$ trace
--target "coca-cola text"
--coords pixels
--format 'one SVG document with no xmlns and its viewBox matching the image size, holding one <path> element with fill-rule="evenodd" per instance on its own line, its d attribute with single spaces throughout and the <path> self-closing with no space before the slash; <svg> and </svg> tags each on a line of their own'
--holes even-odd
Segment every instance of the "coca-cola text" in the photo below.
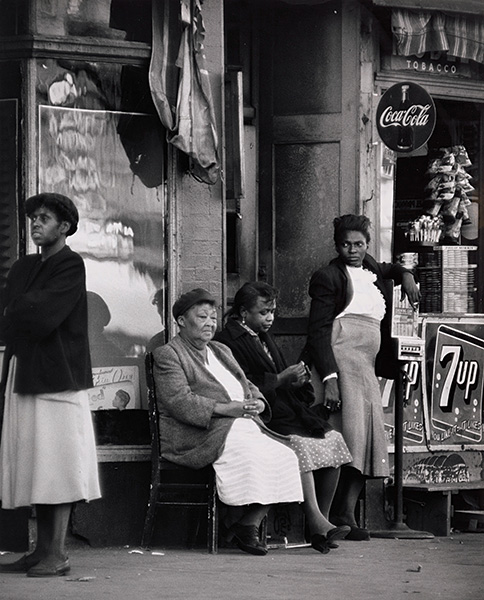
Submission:
<svg viewBox="0 0 484 600">
<path fill-rule="evenodd" d="M 396 110 L 391 106 L 386 107 L 381 114 L 379 123 L 382 128 L 403 126 L 422 127 L 428 123 L 429 117 L 430 104 L 425 105 L 413 104 L 405 110 Z"/>
</svg>

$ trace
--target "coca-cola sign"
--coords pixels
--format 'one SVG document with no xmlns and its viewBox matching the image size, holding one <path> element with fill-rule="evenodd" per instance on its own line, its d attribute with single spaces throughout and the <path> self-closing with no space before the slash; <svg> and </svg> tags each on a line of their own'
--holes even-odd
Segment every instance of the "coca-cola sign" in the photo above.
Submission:
<svg viewBox="0 0 484 600">
<path fill-rule="evenodd" d="M 408 153 L 418 149 L 426 143 L 432 134 L 436 120 L 436 109 L 432 98 L 424 88 L 412 82 L 402 82 L 394 85 L 387 90 L 382 97 L 377 108 L 377 126 L 380 137 L 387 147 L 397 152 Z"/>
</svg>

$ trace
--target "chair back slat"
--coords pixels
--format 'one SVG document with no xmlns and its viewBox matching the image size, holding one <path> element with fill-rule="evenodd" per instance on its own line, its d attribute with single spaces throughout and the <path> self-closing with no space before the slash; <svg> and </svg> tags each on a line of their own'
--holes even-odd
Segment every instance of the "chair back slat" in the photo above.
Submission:
<svg viewBox="0 0 484 600">
<path fill-rule="evenodd" d="M 153 368 L 154 361 L 152 353 L 148 352 L 145 357 L 145 367 L 147 390 L 148 410 L 149 424 L 151 440 L 151 452 L 152 468 L 159 471 L 160 461 L 160 449 L 159 426 L 159 414 L 156 396 L 155 381 L 154 379 Z"/>
<path fill-rule="evenodd" d="M 194 540 L 203 514 L 207 517 L 207 546 L 210 553 L 216 553 L 218 545 L 218 532 L 217 497 L 214 473 L 211 466 L 197 470 L 175 464 L 161 457 L 160 452 L 160 440 L 159 413 L 156 395 L 156 387 L 154 375 L 154 358 L 152 353 L 148 352 L 145 357 L 145 367 L 147 390 L 149 424 L 151 439 L 151 475 L 150 494 L 142 537 L 142 545 L 148 548 L 153 532 L 155 513 L 158 506 L 164 505 L 194 507 L 206 507 L 206 513 L 201 513 L 192 534 Z"/>
</svg>

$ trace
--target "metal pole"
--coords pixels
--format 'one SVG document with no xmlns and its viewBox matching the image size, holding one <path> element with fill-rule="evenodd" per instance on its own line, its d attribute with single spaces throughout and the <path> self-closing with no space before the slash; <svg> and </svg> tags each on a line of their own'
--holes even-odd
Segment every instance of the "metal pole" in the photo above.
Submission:
<svg viewBox="0 0 484 600">
<path fill-rule="evenodd" d="M 404 368 L 406 363 L 400 362 L 399 372 L 395 384 L 395 397 L 394 420 L 394 490 L 395 494 L 394 501 L 394 519 L 395 523 L 403 523 L 403 419 L 404 395 L 405 373 Z"/>
<path fill-rule="evenodd" d="M 404 392 L 405 371 L 404 368 L 407 363 L 401 360 L 398 365 L 400 366 L 398 375 L 395 381 L 394 426 L 394 519 L 386 530 L 371 531 L 371 537 L 403 539 L 430 539 L 434 537 L 432 533 L 421 531 L 411 530 L 403 521 L 403 431 L 404 403 L 405 399 Z"/>
</svg>

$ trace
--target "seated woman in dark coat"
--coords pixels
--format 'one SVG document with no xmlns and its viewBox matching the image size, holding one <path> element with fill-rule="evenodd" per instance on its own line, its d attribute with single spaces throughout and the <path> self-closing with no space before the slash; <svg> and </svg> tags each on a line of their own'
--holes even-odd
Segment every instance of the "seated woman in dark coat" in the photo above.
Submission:
<svg viewBox="0 0 484 600">
<path fill-rule="evenodd" d="M 229 346 L 248 378 L 261 390 L 271 406 L 272 414 L 268 427 L 277 432 L 289 436 L 289 444 L 298 456 L 304 495 L 304 508 L 313 547 L 323 544 L 325 548 L 335 547 L 334 540 L 343 538 L 350 530 L 349 526 L 336 527 L 327 519 L 339 477 L 339 466 L 351 461 L 351 456 L 341 435 L 330 427 L 319 412 L 322 408 L 311 409 L 310 404 L 315 400 L 303 362 L 288 367 L 273 338 L 268 332 L 273 322 L 276 305 L 277 290 L 263 282 L 245 283 L 235 295 L 234 303 L 223 331 L 218 333 L 215 339 Z"/>
</svg>

